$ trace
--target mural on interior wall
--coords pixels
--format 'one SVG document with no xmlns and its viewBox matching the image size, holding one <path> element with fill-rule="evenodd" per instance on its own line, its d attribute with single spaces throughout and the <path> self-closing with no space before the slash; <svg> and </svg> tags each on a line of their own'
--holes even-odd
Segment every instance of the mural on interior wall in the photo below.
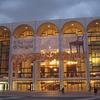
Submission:
<svg viewBox="0 0 100 100">
<path fill-rule="evenodd" d="M 30 39 L 19 39 L 21 38 L 17 39 L 13 37 L 12 42 L 12 53 L 15 54 L 21 54 L 32 53 L 33 51 L 33 39 L 32 38 Z"/>
<path fill-rule="evenodd" d="M 56 36 L 50 36 L 48 37 L 36 37 L 36 52 L 40 52 L 42 50 L 53 50 L 58 48 L 58 37 Z"/>
</svg>

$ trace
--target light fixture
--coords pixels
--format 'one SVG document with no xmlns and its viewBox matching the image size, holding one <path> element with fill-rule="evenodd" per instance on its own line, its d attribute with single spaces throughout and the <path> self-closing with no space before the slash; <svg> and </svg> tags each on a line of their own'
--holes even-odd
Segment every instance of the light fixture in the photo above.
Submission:
<svg viewBox="0 0 100 100">
<path fill-rule="evenodd" d="M 53 68 L 53 66 L 50 66 L 50 68 Z"/>
<path fill-rule="evenodd" d="M 96 26 L 97 25 L 100 23 L 96 22 Z"/>
<path fill-rule="evenodd" d="M 51 61 L 50 64 L 51 65 L 56 65 L 57 64 L 58 66 L 59 62 L 55 59 Z"/>
<path fill-rule="evenodd" d="M 21 73 L 21 71 L 18 71 L 18 73 Z"/>
<path fill-rule="evenodd" d="M 49 46 L 49 49 L 51 49 L 51 46 Z"/>
<path fill-rule="evenodd" d="M 71 24 L 71 26 L 74 26 L 74 24 Z"/>
<path fill-rule="evenodd" d="M 25 28 L 26 29 L 28 29 L 27 25 Z"/>
<path fill-rule="evenodd" d="M 93 80 L 91 80 L 91 84 L 94 84 L 96 82 Z"/>
<path fill-rule="evenodd" d="M 93 73 L 91 74 L 96 75 L 96 73 Z"/>
<path fill-rule="evenodd" d="M 43 81 L 46 83 L 53 83 L 55 81 L 49 81 L 51 80 L 47 81 Z"/>
<path fill-rule="evenodd" d="M 50 28 L 50 25 L 49 25 L 46 27 Z"/>
<path fill-rule="evenodd" d="M 42 53 L 40 54 L 45 54 L 47 52 L 44 50 L 39 51 Z"/>
<path fill-rule="evenodd" d="M 70 50 L 65 51 L 69 54 L 70 54 Z"/>
<path fill-rule="evenodd" d="M 4 28 L 5 32 L 7 29 L 8 28 Z"/>
<path fill-rule="evenodd" d="M 57 68 L 52 69 L 56 72 L 57 70 Z"/>
<path fill-rule="evenodd" d="M 29 64 L 32 66 L 35 64 L 33 63 Z"/>
<path fill-rule="evenodd" d="M 0 85 L 0 91 L 3 90 L 3 85 Z"/>
<path fill-rule="evenodd" d="M 75 61 L 68 61 L 67 64 L 70 65 L 74 65 L 75 63 L 75 65 L 79 63 Z"/>
<path fill-rule="evenodd" d="M 9 82 L 1 81 L 0 84 L 7 84 Z"/>
<path fill-rule="evenodd" d="M 45 62 L 41 62 L 40 64 L 41 66 L 45 66 L 47 64 Z"/>
</svg>

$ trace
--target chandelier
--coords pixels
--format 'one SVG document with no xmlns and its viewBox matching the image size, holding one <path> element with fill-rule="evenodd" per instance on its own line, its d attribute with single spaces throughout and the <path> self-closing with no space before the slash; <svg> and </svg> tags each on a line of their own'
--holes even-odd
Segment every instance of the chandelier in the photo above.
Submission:
<svg viewBox="0 0 100 100">
<path fill-rule="evenodd" d="M 44 59 L 54 59 L 54 57 L 56 53 L 55 51 L 51 49 L 51 46 L 49 46 L 48 49 L 41 50 L 41 58 Z"/>
</svg>

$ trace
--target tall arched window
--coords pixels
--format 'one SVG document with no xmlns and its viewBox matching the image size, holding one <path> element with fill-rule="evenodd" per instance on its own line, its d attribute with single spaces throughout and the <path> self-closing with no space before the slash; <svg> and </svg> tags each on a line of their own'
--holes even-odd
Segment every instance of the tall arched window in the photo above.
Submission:
<svg viewBox="0 0 100 100">
<path fill-rule="evenodd" d="M 55 24 L 48 22 L 46 23 L 44 23 L 40 25 L 37 31 L 37 34 L 40 36 L 48 36 L 57 35 L 57 28 Z"/>
<path fill-rule="evenodd" d="M 99 71 L 100 73 L 100 19 L 96 19 L 98 20 L 94 20 L 88 24 L 87 29 L 88 34 L 89 48 L 90 52 L 89 50 L 90 54 L 89 52 L 90 55 L 90 59 L 91 69 L 91 76 L 95 77 L 99 77 L 100 76 Z"/>
<path fill-rule="evenodd" d="M 84 77 L 85 73 L 85 70 L 84 63 L 81 61 L 85 60 L 81 57 L 83 54 L 83 42 L 82 38 L 83 39 L 81 36 L 83 35 L 84 31 L 83 25 L 79 22 L 75 21 L 71 21 L 67 22 L 63 25 L 62 30 L 63 37 L 62 40 L 62 45 L 64 53 L 70 57 L 66 59 L 64 59 L 64 77 Z M 77 57 L 73 56 L 76 55 L 77 55 Z M 79 59 L 80 56 L 80 61 Z M 80 84 L 82 84 L 81 82 Z"/>
<path fill-rule="evenodd" d="M 10 38 L 10 31 L 7 27 L 1 26 L 0 29 L 0 78 L 8 77 L 8 73 L 9 63 L 9 52 Z"/>
<path fill-rule="evenodd" d="M 19 48 L 25 51 L 26 49 L 29 54 L 30 51 L 33 52 L 29 49 L 33 47 L 33 40 L 32 42 L 33 38 L 32 38 L 34 34 L 34 32 L 31 26 L 30 26 L 26 24 L 22 24 L 20 25 L 15 29 L 14 33 L 14 37 L 16 41 L 16 43 L 19 43 L 19 45 L 22 44 L 22 47 Z M 22 56 L 21 56 L 17 59 L 21 62 L 19 63 L 16 61 L 13 66 L 13 70 L 14 76 L 13 74 L 14 77 L 25 78 L 32 78 L 32 71 L 31 62 L 25 57 L 27 56 L 22 53 L 24 52 L 20 52 L 23 54 L 23 57 L 25 60 L 21 60 L 21 58 Z M 17 56 L 20 55 L 19 53 Z M 18 42 L 19 41 L 21 42 Z"/>
<path fill-rule="evenodd" d="M 56 25 L 50 22 L 46 22 L 46 23 L 41 24 L 37 30 L 37 35 L 40 37 L 36 37 L 39 39 L 37 39 L 37 43 L 41 46 L 38 47 L 42 47 L 40 49 L 41 54 L 43 54 L 44 52 L 45 56 L 45 60 L 40 62 L 39 67 L 40 73 L 41 71 L 40 75 L 40 78 L 53 78 L 51 77 L 58 78 L 59 76 L 59 68 L 57 63 L 58 61 L 59 60 L 55 59 L 52 57 L 55 51 L 55 55 L 57 52 L 57 38 L 58 32 L 57 34 L 57 29 Z M 40 42 L 39 40 L 40 38 Z"/>
<path fill-rule="evenodd" d="M 19 25 L 15 30 L 14 33 L 14 37 L 17 38 L 31 38 L 34 32 L 31 26 L 25 24 L 21 24 L 23 25 Z"/>
</svg>

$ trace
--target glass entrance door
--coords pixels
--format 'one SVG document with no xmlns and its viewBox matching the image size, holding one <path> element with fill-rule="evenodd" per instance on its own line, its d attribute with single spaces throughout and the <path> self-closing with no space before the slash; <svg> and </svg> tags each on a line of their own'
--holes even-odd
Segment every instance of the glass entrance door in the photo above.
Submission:
<svg viewBox="0 0 100 100">
<path fill-rule="evenodd" d="M 32 83 L 18 83 L 17 86 L 18 91 L 32 91 L 33 86 Z"/>
<path fill-rule="evenodd" d="M 86 90 L 86 86 L 85 82 L 81 81 L 68 81 L 64 83 L 64 87 L 66 92 L 81 92 Z"/>
<path fill-rule="evenodd" d="M 68 83 L 67 85 L 67 89 L 65 89 L 69 92 L 77 92 L 81 91 L 81 84 L 73 83 Z"/>
<path fill-rule="evenodd" d="M 4 91 L 8 90 L 8 83 L 6 82 L 0 82 L 0 91 Z"/>
<path fill-rule="evenodd" d="M 40 81 L 41 87 L 41 91 L 58 91 L 60 89 L 60 85 L 59 82 L 51 81 L 42 81 L 41 83 Z"/>
</svg>

